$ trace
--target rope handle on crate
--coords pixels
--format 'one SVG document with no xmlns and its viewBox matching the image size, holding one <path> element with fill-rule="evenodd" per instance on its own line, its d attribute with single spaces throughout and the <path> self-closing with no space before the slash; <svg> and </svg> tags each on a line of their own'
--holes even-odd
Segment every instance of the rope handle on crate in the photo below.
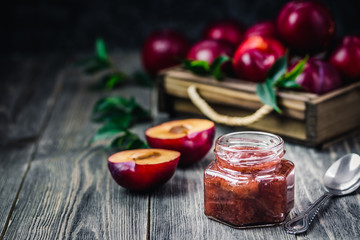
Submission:
<svg viewBox="0 0 360 240">
<path fill-rule="evenodd" d="M 206 116 L 210 119 L 218 123 L 219 123 L 231 126 L 244 126 L 249 125 L 259 120 L 264 117 L 274 109 L 268 105 L 264 105 L 251 115 L 243 117 L 235 117 L 224 115 L 218 113 L 203 99 L 202 99 L 198 93 L 195 85 L 190 85 L 187 90 L 189 98 L 196 107 Z"/>
</svg>

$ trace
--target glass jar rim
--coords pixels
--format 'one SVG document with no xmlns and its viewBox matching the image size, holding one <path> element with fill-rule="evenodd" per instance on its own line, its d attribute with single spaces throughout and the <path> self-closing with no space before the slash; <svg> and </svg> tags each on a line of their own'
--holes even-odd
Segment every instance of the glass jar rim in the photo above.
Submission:
<svg viewBox="0 0 360 240">
<path fill-rule="evenodd" d="M 240 162 L 252 161 L 259 160 L 260 162 L 264 161 L 268 161 L 273 158 L 282 157 L 284 154 L 284 141 L 280 136 L 270 133 L 258 131 L 240 131 L 238 132 L 234 132 L 222 135 L 216 141 L 215 154 L 222 155 L 221 152 L 234 153 L 254 153 L 273 152 L 273 154 L 261 157 L 254 159 L 254 155 L 248 158 L 242 157 Z M 229 146 L 232 144 L 238 144 L 245 147 L 252 147 L 256 146 L 256 148 L 247 149 L 241 148 L 237 148 L 233 146 Z M 251 136 L 255 138 L 251 139 Z M 265 140 L 263 139 L 260 138 L 265 138 Z"/>
</svg>

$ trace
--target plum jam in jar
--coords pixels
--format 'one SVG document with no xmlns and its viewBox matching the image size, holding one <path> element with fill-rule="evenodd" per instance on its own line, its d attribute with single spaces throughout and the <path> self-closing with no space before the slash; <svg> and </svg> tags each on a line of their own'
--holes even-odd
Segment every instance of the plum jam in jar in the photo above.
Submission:
<svg viewBox="0 0 360 240">
<path fill-rule="evenodd" d="M 216 158 L 206 169 L 204 175 L 204 207 L 205 213 L 208 217 L 236 228 L 245 228 L 249 227 L 277 225 L 283 222 L 294 205 L 294 164 L 282 158 L 285 152 L 284 147 L 284 141 L 278 136 L 270 133 L 249 131 L 247 132 L 235 132 L 221 136 L 217 139 L 214 151 Z"/>
</svg>

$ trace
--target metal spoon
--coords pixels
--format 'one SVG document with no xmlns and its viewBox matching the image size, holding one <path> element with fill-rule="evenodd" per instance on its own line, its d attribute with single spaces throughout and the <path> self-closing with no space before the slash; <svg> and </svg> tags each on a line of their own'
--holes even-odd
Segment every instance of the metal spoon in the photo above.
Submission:
<svg viewBox="0 0 360 240">
<path fill-rule="evenodd" d="M 360 185 L 360 155 L 353 153 L 345 155 L 332 164 L 325 174 L 323 178 L 323 182 L 326 193 L 316 201 L 305 211 L 301 213 L 294 218 L 286 222 L 284 226 L 286 231 L 291 234 L 297 234 L 301 233 L 306 232 L 310 225 L 312 221 L 318 212 L 321 206 L 329 199 L 334 196 L 340 196 L 345 195 L 351 193 L 357 189 Z"/>
</svg>

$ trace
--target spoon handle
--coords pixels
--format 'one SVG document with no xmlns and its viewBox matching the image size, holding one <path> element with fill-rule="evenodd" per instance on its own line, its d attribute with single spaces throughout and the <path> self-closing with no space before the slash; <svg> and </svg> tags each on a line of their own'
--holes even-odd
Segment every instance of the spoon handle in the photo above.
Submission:
<svg viewBox="0 0 360 240">
<path fill-rule="evenodd" d="M 310 225 L 312 221 L 318 212 L 320 208 L 327 200 L 333 196 L 332 194 L 328 193 L 327 193 L 322 196 L 316 201 L 305 211 L 301 213 L 294 218 L 286 222 L 284 226 L 285 229 L 288 233 L 293 234 L 298 234 L 306 232 Z"/>
</svg>

